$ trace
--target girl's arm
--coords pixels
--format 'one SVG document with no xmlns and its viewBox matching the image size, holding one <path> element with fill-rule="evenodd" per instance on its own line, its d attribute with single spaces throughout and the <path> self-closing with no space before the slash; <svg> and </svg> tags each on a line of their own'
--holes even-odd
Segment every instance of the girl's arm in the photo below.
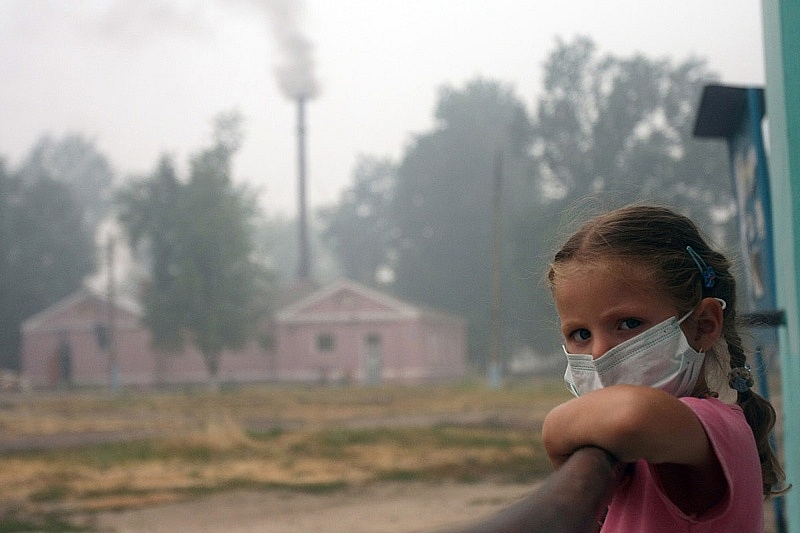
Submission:
<svg viewBox="0 0 800 533">
<path fill-rule="evenodd" d="M 640 459 L 652 464 L 668 497 L 686 514 L 696 515 L 709 509 L 722 500 L 727 490 L 725 475 L 701 424 L 689 407 L 669 394 L 654 388 L 625 385 L 619 385 L 597 390 L 569 401 L 553 409 L 546 417 L 543 428 L 543 439 L 549 458 L 557 469 L 577 450 L 586 446 L 595 446 L 606 450 L 623 463 L 630 463 Z"/>
<path fill-rule="evenodd" d="M 551 463 L 557 468 L 576 450 L 585 446 L 595 446 L 606 450 L 622 462 L 632 462 L 641 459 L 654 464 L 669 463 L 689 466 L 703 470 L 717 466 L 717 461 L 702 425 L 688 406 L 669 394 L 654 388 L 625 385 L 618 385 L 597 390 L 569 401 L 553 409 L 547 416 L 544 422 L 542 436 Z"/>
</svg>

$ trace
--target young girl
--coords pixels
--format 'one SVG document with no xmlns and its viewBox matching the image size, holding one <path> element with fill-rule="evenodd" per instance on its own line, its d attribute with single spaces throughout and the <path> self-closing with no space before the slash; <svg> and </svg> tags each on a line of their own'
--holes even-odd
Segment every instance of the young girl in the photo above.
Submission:
<svg viewBox="0 0 800 533">
<path fill-rule="evenodd" d="M 630 474 L 615 493 L 603 525 L 603 532 L 763 532 L 762 497 L 772 494 L 785 477 L 767 437 L 775 421 L 775 411 L 767 401 L 752 390 L 753 381 L 736 324 L 736 285 L 725 256 L 707 246 L 693 222 L 669 209 L 647 206 L 629 206 L 597 217 L 580 228 L 557 253 L 548 274 L 565 341 L 568 364 L 565 379 L 577 397 L 553 409 L 544 421 L 543 438 L 551 462 L 557 469 L 577 449 L 588 446 L 601 447 L 629 466 Z M 735 395 L 735 404 L 721 401 L 727 395 Z"/>
</svg>

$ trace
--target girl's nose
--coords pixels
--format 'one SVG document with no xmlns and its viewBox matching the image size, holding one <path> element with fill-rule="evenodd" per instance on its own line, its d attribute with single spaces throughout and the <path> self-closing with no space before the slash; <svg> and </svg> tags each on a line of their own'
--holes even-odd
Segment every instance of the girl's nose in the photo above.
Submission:
<svg viewBox="0 0 800 533">
<path fill-rule="evenodd" d="M 593 335 L 592 339 L 591 354 L 592 358 L 597 359 L 603 355 L 616 345 L 613 339 L 606 336 L 598 335 Z"/>
</svg>

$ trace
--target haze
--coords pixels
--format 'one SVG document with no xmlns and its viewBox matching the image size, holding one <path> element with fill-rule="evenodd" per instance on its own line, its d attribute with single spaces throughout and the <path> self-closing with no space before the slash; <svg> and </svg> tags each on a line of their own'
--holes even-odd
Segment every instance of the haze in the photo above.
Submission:
<svg viewBox="0 0 800 533">
<path fill-rule="evenodd" d="M 235 165 L 236 178 L 259 188 L 267 214 L 295 214 L 296 106 L 288 94 L 301 89 L 314 97 L 307 106 L 308 198 L 312 207 L 334 202 L 348 182 L 358 154 L 398 157 L 413 134 L 431 128 L 438 88 L 446 83 L 457 87 L 478 75 L 512 84 L 522 100 L 532 107 L 541 84 L 541 64 L 559 37 L 567 40 L 579 34 L 591 36 L 602 52 L 683 60 L 690 56 L 704 57 L 725 83 L 763 85 L 764 73 L 760 0 L 683 0 L 668 2 L 569 0 L 558 2 L 532 2 L 524 0 L 310 0 L 304 3 L 281 0 L 87 0 L 76 2 L 54 0 L 7 0 L 0 4 L 0 119 L 0 153 L 13 168 L 43 134 L 85 133 L 112 162 L 119 178 L 152 171 L 161 152 L 173 153 L 181 164 L 209 138 L 212 118 L 217 112 L 238 109 L 246 119 L 246 138 Z M 280 77 L 292 60 L 299 60 L 308 77 L 288 86 Z M 301 55 L 286 59 L 291 50 Z"/>
</svg>

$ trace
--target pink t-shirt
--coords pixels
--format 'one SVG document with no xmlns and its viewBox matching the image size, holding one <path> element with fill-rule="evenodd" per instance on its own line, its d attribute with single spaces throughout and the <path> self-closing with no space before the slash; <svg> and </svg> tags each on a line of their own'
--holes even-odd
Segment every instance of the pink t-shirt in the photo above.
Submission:
<svg viewBox="0 0 800 533">
<path fill-rule="evenodd" d="M 635 473 L 615 494 L 601 531 L 605 533 L 660 533 L 714 533 L 734 531 L 742 533 L 763 532 L 763 504 L 761 468 L 754 437 L 740 407 L 736 405 L 728 405 L 716 399 L 702 399 L 686 397 L 680 399 L 691 408 L 703 426 L 723 470 L 728 486 L 727 494 L 717 505 L 698 516 L 687 516 L 668 498 L 655 474 L 653 467 L 644 461 L 638 461 L 635 466 Z"/>
</svg>

